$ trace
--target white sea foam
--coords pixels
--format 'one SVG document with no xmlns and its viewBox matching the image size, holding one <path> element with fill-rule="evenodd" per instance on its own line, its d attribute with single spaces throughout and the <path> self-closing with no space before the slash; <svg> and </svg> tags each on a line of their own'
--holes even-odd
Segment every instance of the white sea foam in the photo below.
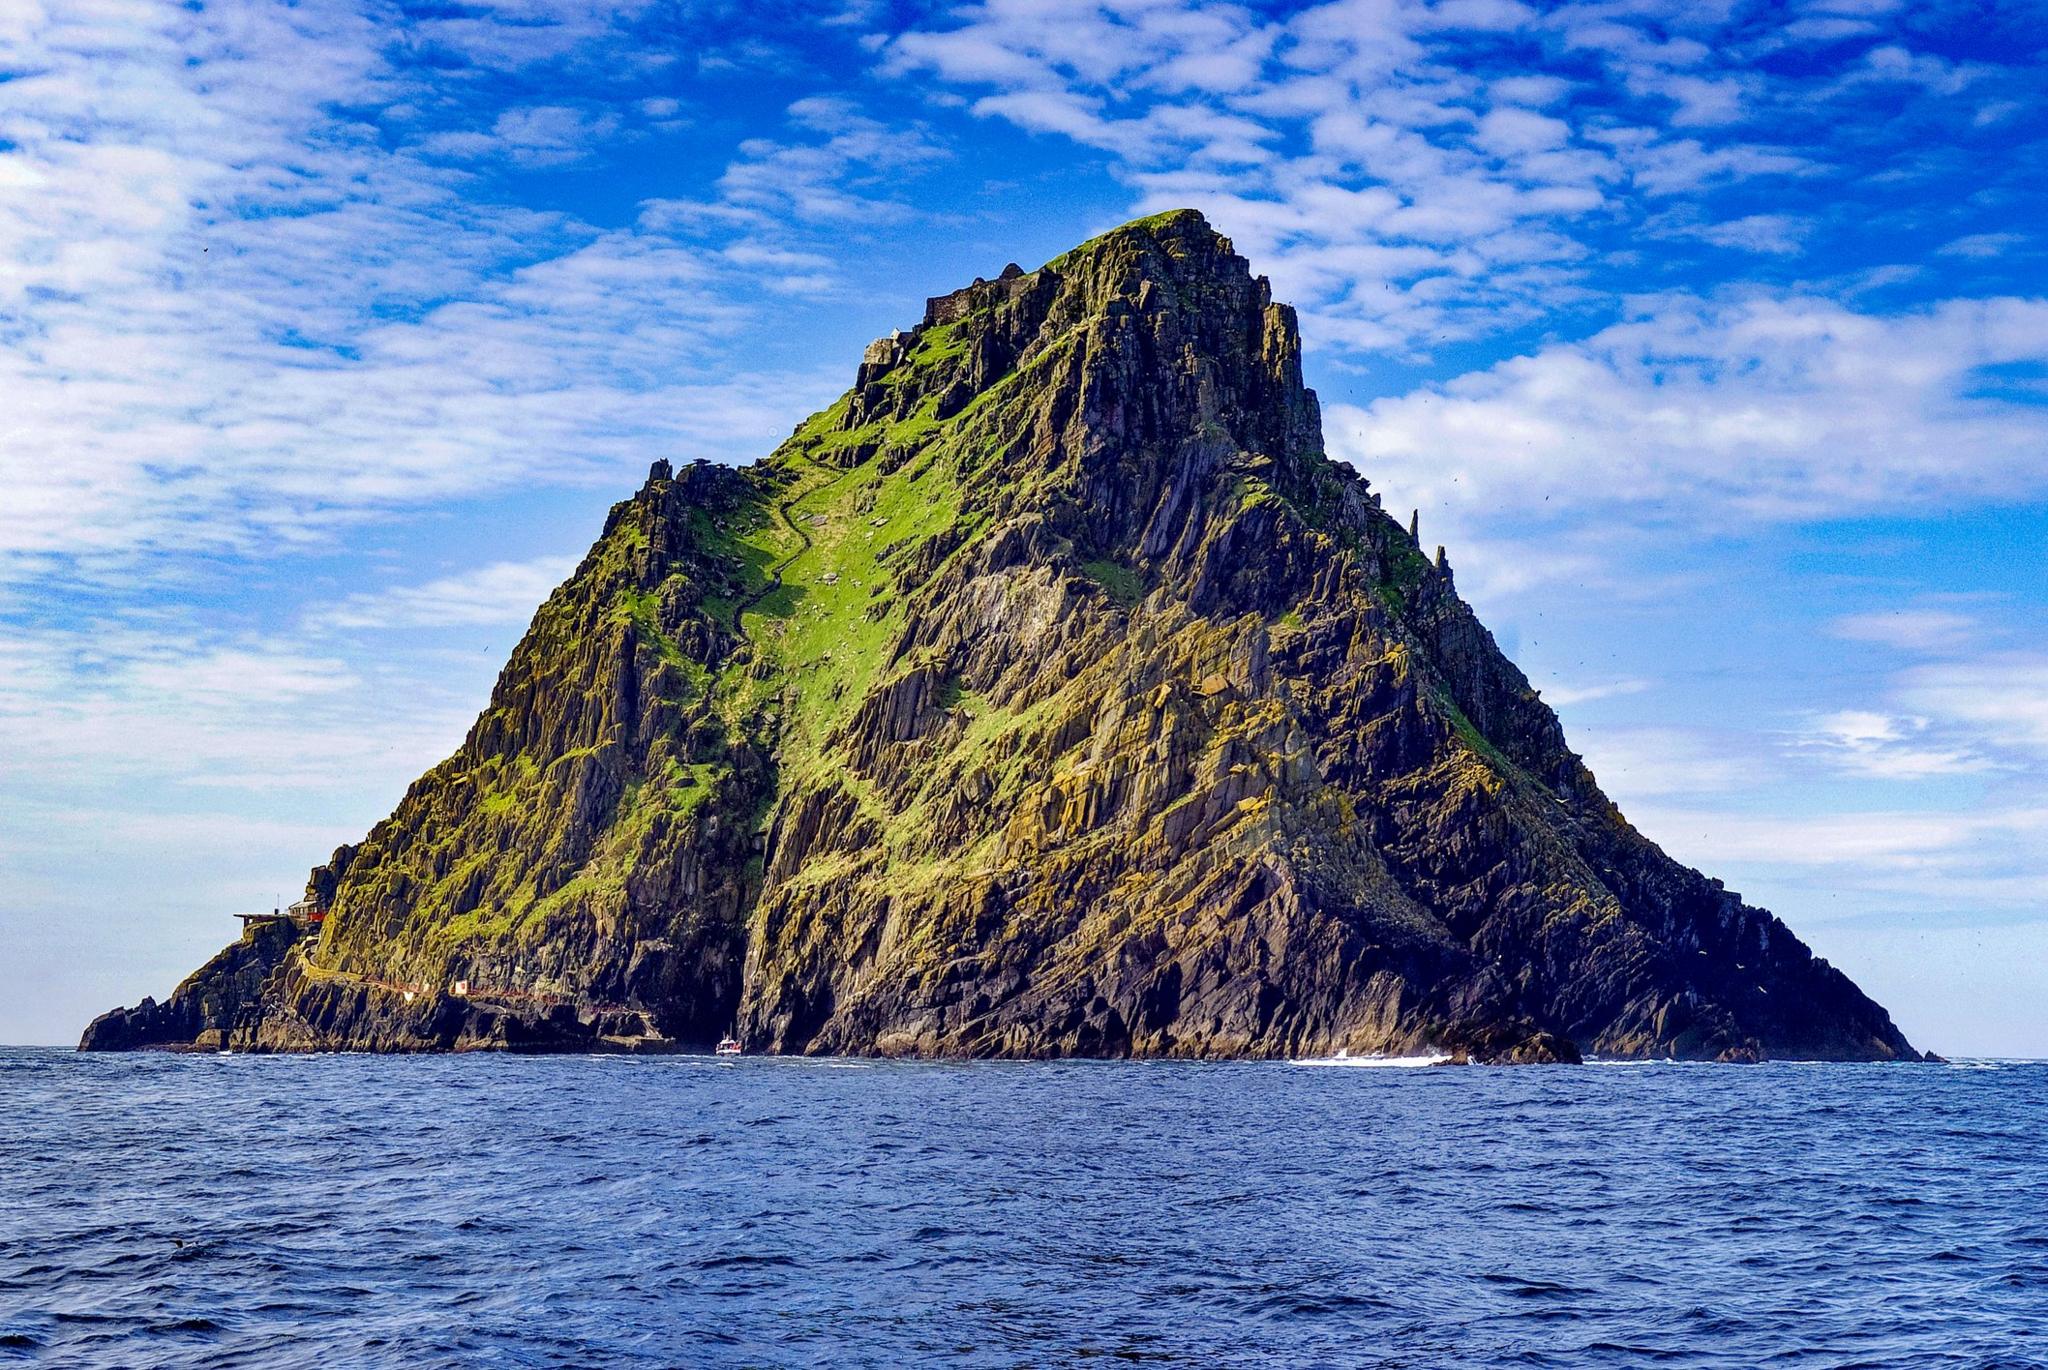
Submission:
<svg viewBox="0 0 2048 1370">
<path fill-rule="evenodd" d="M 1447 1054 L 1420 1056 L 1388 1056 L 1376 1055 L 1356 1056 L 1344 1055 L 1321 1058 L 1303 1058 L 1290 1060 L 1289 1064 L 1300 1066 L 1355 1068 L 1408 1068 L 1434 1066 L 1452 1060 Z"/>
</svg>

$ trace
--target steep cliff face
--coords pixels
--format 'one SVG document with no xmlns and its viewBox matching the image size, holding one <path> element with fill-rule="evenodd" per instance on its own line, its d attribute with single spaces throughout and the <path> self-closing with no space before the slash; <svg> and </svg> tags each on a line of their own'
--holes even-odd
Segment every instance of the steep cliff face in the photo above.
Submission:
<svg viewBox="0 0 2048 1370">
<path fill-rule="evenodd" d="M 391 817 L 317 873 L 309 892 L 331 908 L 321 936 L 278 947 L 207 1024 L 244 1049 L 702 1046 L 735 1029 L 752 1051 L 1248 1056 L 1445 1049 L 1492 1061 L 1617 1056 L 1913 1058 L 1888 1016 L 1769 915 L 1662 854 L 1605 799 L 1534 691 L 1362 478 L 1324 456 L 1316 398 L 1302 384 L 1294 316 L 1196 214 L 1184 211 L 1128 225 L 1050 263 L 931 301 L 920 325 L 870 346 L 853 389 L 751 469 L 659 463 L 570 580 L 543 605 L 459 753 L 417 781 Z M 95 1023 L 86 1046 L 192 1042 L 192 1016 L 140 1010 Z"/>
</svg>

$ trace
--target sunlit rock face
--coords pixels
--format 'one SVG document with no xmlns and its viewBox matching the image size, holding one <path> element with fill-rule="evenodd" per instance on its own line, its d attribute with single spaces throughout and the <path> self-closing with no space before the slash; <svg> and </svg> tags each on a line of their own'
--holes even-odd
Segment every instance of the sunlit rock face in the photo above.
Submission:
<svg viewBox="0 0 2048 1370">
<path fill-rule="evenodd" d="M 241 1049 L 663 1049 L 706 1046 L 730 1031 L 751 1051 L 993 1056 L 1279 1056 L 1437 1051 L 1500 1062 L 1629 1056 L 1914 1058 L 1887 1015 L 1771 916 L 1669 858 L 1627 824 L 1565 742 L 1558 721 L 1364 479 L 1324 455 L 1316 398 L 1302 385 L 1295 316 L 1195 212 L 1127 224 L 1028 274 L 1017 269 L 930 302 L 920 325 L 869 346 L 852 390 L 752 468 L 658 462 L 572 577 L 541 607 L 460 752 L 416 781 L 391 817 L 317 873 L 308 893 L 330 911 L 318 937 L 250 936 L 156 1008 L 108 1014 L 87 1033 L 86 1046 L 225 1045 Z"/>
</svg>

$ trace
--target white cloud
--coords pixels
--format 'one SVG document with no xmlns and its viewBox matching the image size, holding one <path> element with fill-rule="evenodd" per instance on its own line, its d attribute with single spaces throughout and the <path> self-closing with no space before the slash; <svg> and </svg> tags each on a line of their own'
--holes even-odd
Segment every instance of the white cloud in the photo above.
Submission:
<svg viewBox="0 0 2048 1370">
<path fill-rule="evenodd" d="M 413 586 L 402 586 L 378 593 L 353 595 L 330 608 L 309 615 L 309 626 L 318 629 L 383 629 L 387 628 L 525 624 L 540 603 L 574 570 L 576 558 L 550 556 L 522 562 L 499 562 Z"/>
<path fill-rule="evenodd" d="M 1821 713 L 1787 741 L 1792 752 L 1816 759 L 1843 774 L 1881 781 L 1920 782 L 1946 777 L 2032 776 L 2048 751 L 2048 656 L 2000 653 L 1913 667 L 1893 679 L 1885 708 L 1847 708 Z M 1954 642 L 1975 634 L 1976 624 L 1965 618 L 1954 628 L 1936 619 L 1905 631 L 1908 643 Z M 1886 633 L 1901 626 L 1881 619 L 1870 626 Z M 1865 626 L 1852 619 L 1847 621 L 1852 632 Z"/>
<path fill-rule="evenodd" d="M 1475 521 L 1457 511 L 1448 519 L 1425 518 L 1422 528 L 1425 546 L 1444 545 L 1460 594 L 1477 605 L 1493 605 L 1538 591 L 1569 587 L 1576 593 L 1597 593 L 1605 597 L 1632 598 L 1664 588 L 1651 578 L 1635 577 L 1630 584 L 1617 583 L 1611 563 L 1617 548 L 1611 540 L 1589 539 L 1573 528 L 1555 525 L 1530 527 L 1516 533 L 1497 534 L 1475 527 Z"/>
<path fill-rule="evenodd" d="M 1709 126 L 1733 123 L 1742 119 L 1745 82 L 1734 78 L 1707 78 L 1666 74 L 1649 84 L 1677 104 L 1672 123 L 1679 126 Z"/>
<path fill-rule="evenodd" d="M 1831 43 L 1878 33 L 1877 26 L 1867 21 L 1840 17 L 1821 17 L 1793 21 L 1782 30 L 1779 36 L 1791 42 L 1816 44 Z"/>
<path fill-rule="evenodd" d="M 1913 668 L 1902 676 L 1897 694 L 1908 707 L 1975 729 L 1991 743 L 2031 757 L 2036 762 L 2048 758 L 2048 656 L 2035 653 L 2011 653 Z"/>
<path fill-rule="evenodd" d="M 618 116 L 609 112 L 593 112 L 565 106 L 529 106 L 500 112 L 488 134 L 446 130 L 425 136 L 418 145 L 425 153 L 466 158 L 500 155 L 524 167 L 559 166 L 584 159 L 619 128 Z M 675 101 L 653 102 L 674 107 Z"/>
<path fill-rule="evenodd" d="M 1587 730 L 1573 740 L 1604 791 L 1632 814 L 1634 803 L 1646 799 L 1734 792 L 1753 788 L 1769 774 L 1764 760 L 1725 738 L 1697 730 L 1668 727 Z"/>
<path fill-rule="evenodd" d="M 1650 689 L 1652 682 L 1638 678 L 1622 678 L 1579 685 L 1574 685 L 1554 680 L 1540 683 L 1539 691 L 1545 701 L 1553 707 L 1566 707 L 1575 704 L 1640 693 Z"/>
<path fill-rule="evenodd" d="M 1564 343 L 1363 409 L 1331 406 L 1332 448 L 1405 502 L 1492 512 L 1536 506 L 1667 508 L 1694 525 L 1719 517 L 1779 519 L 1924 509 L 1951 500 L 2023 499 L 2048 488 L 2048 410 L 1971 394 L 1981 367 L 2048 357 L 2048 300 L 1955 301 L 1891 318 L 1864 314 L 1815 298 L 1758 296 L 1720 303 L 1679 296 L 1644 300 L 1629 319 L 1578 343 Z"/>
<path fill-rule="evenodd" d="M 1993 761 L 1966 745 L 1927 745 L 1931 720 L 1923 716 L 1887 714 L 1865 710 L 1842 710 L 1819 717 L 1809 731 L 1795 740 L 1795 745 L 1815 751 L 1842 771 L 1881 780 L 1924 780 L 1932 777 L 1977 774 L 1993 768 Z"/>
<path fill-rule="evenodd" d="M 653 229 L 711 223 L 735 225 L 749 232 L 780 232 L 793 223 L 837 226 L 902 222 L 915 214 L 901 194 L 903 176 L 944 159 L 947 152 L 920 127 L 893 127 L 860 112 L 851 102 L 836 98 L 814 97 L 792 103 L 787 113 L 798 136 L 786 139 L 754 138 L 744 140 L 719 179 L 716 198 L 701 200 L 656 198 L 644 205 L 640 225 Z"/>
<path fill-rule="evenodd" d="M 361 684 L 345 663 L 333 657 L 311 657 L 296 653 L 223 646 L 197 655 L 144 657 L 126 666 L 124 681 L 133 693 L 167 705 L 212 708 L 253 701 L 288 703 L 308 696 L 341 693 Z"/>
<path fill-rule="evenodd" d="M 615 34 L 620 23 L 650 9 L 656 0 L 479 0 L 463 6 L 432 10 L 412 21 L 413 39 L 430 54 L 437 48 L 479 67 L 509 71 L 559 59 Z"/>
<path fill-rule="evenodd" d="M 1490 86 L 1490 93 L 1497 104 L 1513 103 L 1541 107 L 1553 105 L 1566 98 L 1573 90 L 1573 83 L 1557 76 L 1517 75 L 1495 79 Z"/>
<path fill-rule="evenodd" d="M 0 505 L 0 583 L 68 572 L 113 588 L 138 583 L 135 565 L 196 552 L 242 556 L 317 542 L 397 508 L 513 485 L 614 481 L 643 467 L 650 449 L 748 457 L 772 447 L 797 411 L 834 387 L 820 375 L 746 377 L 721 347 L 771 290 L 817 289 L 829 273 L 820 259 L 770 276 L 723 250 L 736 237 L 796 256 L 804 246 L 787 208 L 845 213 L 863 202 L 840 185 L 930 155 L 930 144 L 821 101 L 793 109 L 798 139 L 735 160 L 727 201 L 775 220 L 766 231 L 728 222 L 677 225 L 652 212 L 630 227 L 601 230 L 564 215 L 480 199 L 474 179 L 337 110 L 375 109 L 419 137 L 423 110 L 468 100 L 476 63 L 504 67 L 523 49 L 540 61 L 602 36 L 639 5 L 486 5 L 393 31 L 348 0 L 202 7 L 140 0 L 112 15 L 60 8 L 27 16 L 10 36 L 9 65 L 25 74 L 0 84 L 0 174 L 33 192 L 0 196 L 0 442 L 9 495 Z M 541 162 L 584 156 L 616 127 L 601 108 L 537 102 L 498 112 L 475 151 Z"/>
<path fill-rule="evenodd" d="M 1001 116 L 1032 132 L 1060 133 L 1086 144 L 1134 153 L 1141 151 L 1148 141 L 1143 123 L 1135 120 L 1110 121 L 1101 117 L 1097 100 L 1065 91 L 1026 90 L 984 97 L 973 105 L 975 114 Z"/>
<path fill-rule="evenodd" d="M 1799 251 L 1813 226 L 1810 220 L 1780 214 L 1756 214 L 1721 223 L 1702 226 L 1693 235 L 1716 245 L 1765 254 L 1784 255 Z"/>
<path fill-rule="evenodd" d="M 1960 93 L 1983 74 L 1984 69 L 1976 64 L 1952 62 L 1937 55 L 1913 51 L 1900 44 L 1894 43 L 1873 48 L 1864 54 L 1860 67 L 1844 80 L 1851 82 L 1894 83 L 1921 86 L 1937 94 L 1952 95 Z"/>
<path fill-rule="evenodd" d="M 1831 635 L 1847 640 L 1871 642 L 1922 653 L 1950 650 L 1975 640 L 1982 632 L 1981 624 L 1974 617 L 1949 610 L 1920 607 L 1903 607 L 1883 611 L 1841 616 L 1828 625 Z"/>
<path fill-rule="evenodd" d="M 1476 31 L 1531 23 L 1534 13 L 1515 3 L 1315 7 L 1284 21 L 1265 21 L 1229 5 L 988 3 L 956 10 L 957 27 L 904 33 L 889 44 L 883 70 L 983 89 L 974 112 L 1112 153 L 1139 194 L 1134 213 L 1197 203 L 1304 308 L 1317 339 L 1362 348 L 1406 346 L 1425 336 L 1466 336 L 1535 312 L 1536 292 L 1567 299 L 1558 281 L 1535 270 L 1582 259 L 1585 247 L 1550 227 L 1599 210 L 1620 170 L 1608 151 L 1573 144 L 1571 123 L 1528 106 L 1557 102 L 1564 83 L 1536 76 L 1502 84 L 1492 108 L 1485 83 L 1423 64 L 1426 34 L 1464 42 Z"/>
<path fill-rule="evenodd" d="M 1970 234 L 1951 241 L 1938 250 L 1943 255 L 1979 259 L 1995 259 L 2024 244 L 2027 240 L 2023 234 L 2008 232 Z"/>
<path fill-rule="evenodd" d="M 114 813 L 193 789 L 244 791 L 317 790 L 369 773 L 421 768 L 451 750 L 480 695 L 460 703 L 426 680 L 399 687 L 337 656 L 288 640 L 197 640 L 185 634 L 99 625 L 87 630 L 0 634 L 0 660 L 10 667 L 0 685 L 0 785 L 11 797 L 10 810 L 39 796 L 71 795 L 73 806 L 94 800 Z M 406 709 L 384 707 L 380 697 L 409 699 Z"/>
<path fill-rule="evenodd" d="M 1109 154 L 1113 172 L 1137 190 L 1134 213 L 1192 204 L 1206 211 L 1301 309 L 1312 339 L 1325 346 L 1411 355 L 1563 314 L 1614 290 L 1626 264 L 1613 250 L 1617 229 L 1796 259 L 1846 198 L 1807 193 L 1808 212 L 1757 206 L 1759 188 L 1844 182 L 1831 133 L 1846 121 L 1890 118 L 1901 102 L 1935 112 L 1965 86 L 2017 87 L 2019 71 L 1955 66 L 1898 41 L 1822 54 L 1811 72 L 1767 71 L 1751 59 L 1783 41 L 1818 41 L 1825 26 L 1871 27 L 1872 16 L 1813 13 L 1775 19 L 1673 3 L 1560 6 L 1544 11 L 1506 0 L 1329 0 L 1275 19 L 1221 0 L 988 0 L 959 4 L 903 33 L 877 37 L 883 75 L 910 81 L 937 103 L 971 97 L 975 113 Z M 1919 87 L 1876 95 L 1870 82 Z"/>
<path fill-rule="evenodd" d="M 1941 925 L 1964 919 L 1979 923 L 2035 914 L 2048 898 L 2048 796 L 2028 769 L 2011 766 L 1991 753 L 1987 733 L 1929 710 L 1922 715 L 1844 709 L 1817 719 L 1810 731 L 1791 737 L 1789 753 L 1767 733 L 1705 728 L 1573 729 L 1595 775 L 1640 831 L 1689 865 L 1718 874 L 1759 902 L 1793 918 L 1796 925 L 1870 915 Z M 1786 765 L 1799 757 L 1823 764 L 1821 776 Z M 1824 788 L 1815 785 L 1828 771 L 1843 778 Z M 1989 682 L 1977 672 L 1971 698 Z"/>
<path fill-rule="evenodd" d="M 1697 809 L 1645 809 L 1635 815 L 1639 828 L 1661 842 L 1667 842 L 1688 861 L 1712 867 L 1732 865 L 1801 868 L 1823 872 L 1846 888 L 1899 901 L 1935 892 L 1945 906 L 1982 901 L 2021 906 L 2048 893 L 2048 869 L 2011 869 L 2012 854 L 2037 852 L 2048 835 L 2048 808 L 2030 807 L 1994 811 L 1942 813 L 1908 810 L 1885 810 L 1818 814 L 1737 812 Z"/>
<path fill-rule="evenodd" d="M 1510 106 L 1492 109 L 1479 119 L 1474 140 L 1481 147 L 1500 156 L 1508 156 L 1547 151 L 1564 146 L 1570 139 L 1570 126 L 1564 121 Z"/>
</svg>

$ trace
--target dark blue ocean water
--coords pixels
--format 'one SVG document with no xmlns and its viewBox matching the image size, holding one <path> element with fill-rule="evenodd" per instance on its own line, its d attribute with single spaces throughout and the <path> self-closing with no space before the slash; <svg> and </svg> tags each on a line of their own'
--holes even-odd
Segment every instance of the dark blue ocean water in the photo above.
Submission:
<svg viewBox="0 0 2048 1370">
<path fill-rule="evenodd" d="M 2048 1366 L 2048 1066 L 1384 1068 L 1158 1064 L 925 1065 L 775 1060 L 129 1056 L 0 1051 L 0 1357 L 71 1365 L 282 1366 L 1053 1365 L 1120 1359 L 1204 1365 L 1539 1366 Z"/>
</svg>

